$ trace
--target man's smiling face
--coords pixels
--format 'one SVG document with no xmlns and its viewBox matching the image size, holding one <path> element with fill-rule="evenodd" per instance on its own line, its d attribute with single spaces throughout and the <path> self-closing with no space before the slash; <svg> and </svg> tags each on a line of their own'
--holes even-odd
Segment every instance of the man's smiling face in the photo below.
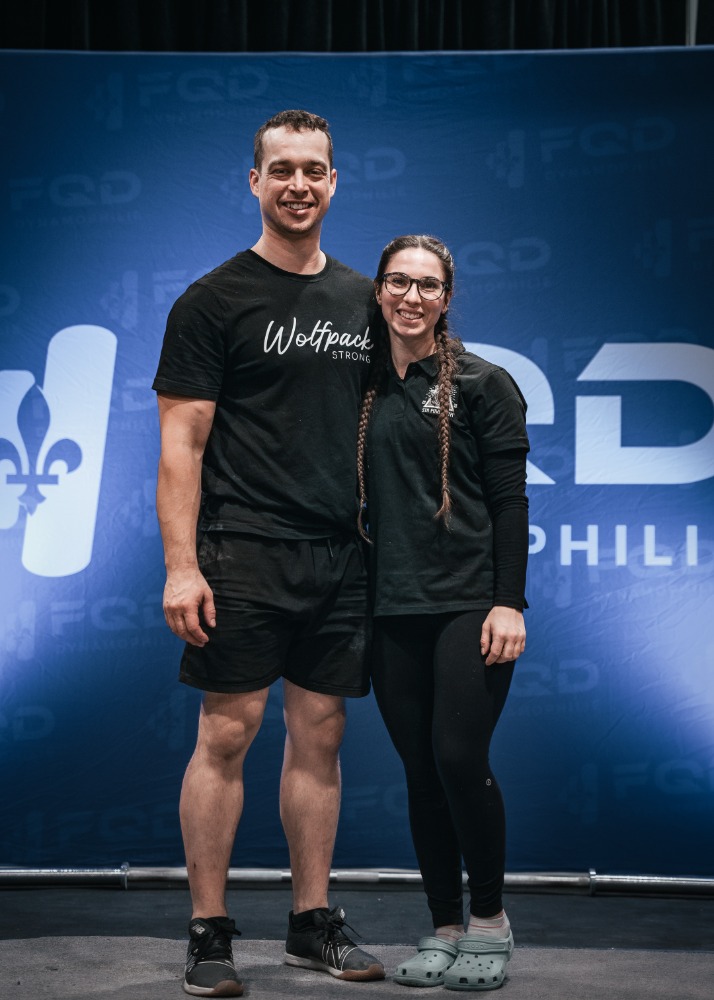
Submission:
<svg viewBox="0 0 714 1000">
<path fill-rule="evenodd" d="M 263 157 L 260 170 L 253 168 L 250 172 L 250 185 L 252 193 L 258 198 L 264 225 L 278 235 L 285 237 L 304 236 L 319 227 L 327 211 L 336 186 L 336 171 L 330 167 L 328 139 L 323 132 L 310 130 L 296 131 L 283 126 L 267 131 L 263 138 Z"/>
</svg>

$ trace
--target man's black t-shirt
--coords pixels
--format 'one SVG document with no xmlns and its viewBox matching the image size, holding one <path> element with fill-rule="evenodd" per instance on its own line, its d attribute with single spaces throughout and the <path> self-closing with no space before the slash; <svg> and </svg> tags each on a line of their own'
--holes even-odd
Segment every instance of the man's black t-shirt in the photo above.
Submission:
<svg viewBox="0 0 714 1000">
<path fill-rule="evenodd" d="M 355 469 L 356 433 L 360 399 L 368 376 L 375 312 L 372 281 L 328 256 L 322 273 L 304 276 L 281 270 L 248 249 L 192 284 L 173 306 L 169 316 L 154 390 L 217 402 L 216 413 L 203 458 L 201 526 L 285 538 L 327 537 L 354 530 L 356 512 Z"/>
</svg>

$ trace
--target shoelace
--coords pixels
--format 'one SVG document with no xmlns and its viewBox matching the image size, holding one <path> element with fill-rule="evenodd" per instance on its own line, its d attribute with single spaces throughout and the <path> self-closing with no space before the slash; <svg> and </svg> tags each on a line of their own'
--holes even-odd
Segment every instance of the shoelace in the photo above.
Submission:
<svg viewBox="0 0 714 1000">
<path fill-rule="evenodd" d="M 361 938 L 361 936 L 344 918 L 344 912 L 330 912 L 325 919 L 325 922 L 319 933 L 319 937 L 325 938 L 327 943 L 331 945 L 336 943 L 338 944 L 349 940 L 342 930 L 343 927 L 347 927 L 354 935 Z"/>
<path fill-rule="evenodd" d="M 207 931 L 204 937 L 199 938 L 191 947 L 191 954 L 195 956 L 197 962 L 213 957 L 225 957 L 226 951 L 230 949 L 231 940 L 232 936 L 240 936 L 241 932 L 235 928 L 235 922 L 231 919 L 226 919 L 225 923 L 221 924 L 220 928 Z"/>
</svg>

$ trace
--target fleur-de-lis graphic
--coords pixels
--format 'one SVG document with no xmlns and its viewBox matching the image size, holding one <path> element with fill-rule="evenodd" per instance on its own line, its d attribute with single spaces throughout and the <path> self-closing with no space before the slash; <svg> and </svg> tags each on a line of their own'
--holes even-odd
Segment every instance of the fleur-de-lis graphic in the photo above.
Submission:
<svg viewBox="0 0 714 1000">
<path fill-rule="evenodd" d="M 36 383 L 27 392 L 21 402 L 18 411 L 18 425 L 25 449 L 27 460 L 27 472 L 23 471 L 22 458 L 15 445 L 7 439 L 0 437 L 0 458 L 12 461 L 16 471 L 6 477 L 7 484 L 24 485 L 25 489 L 18 499 L 30 515 L 34 514 L 39 504 L 46 500 L 46 496 L 40 492 L 39 486 L 58 485 L 59 475 L 49 472 L 55 462 L 62 461 L 68 474 L 77 469 L 82 461 L 82 451 L 78 444 L 68 438 L 60 439 L 52 444 L 44 457 L 40 468 L 39 461 L 40 453 L 48 432 L 50 423 L 50 411 L 45 397 Z"/>
<path fill-rule="evenodd" d="M 92 559 L 112 392 L 117 339 L 112 331 L 96 325 L 80 324 L 58 330 L 48 342 L 43 374 L 39 377 L 29 370 L 0 370 L 0 530 L 9 529 L 22 536 L 22 568 L 41 577 L 63 577 L 83 571 Z"/>
</svg>

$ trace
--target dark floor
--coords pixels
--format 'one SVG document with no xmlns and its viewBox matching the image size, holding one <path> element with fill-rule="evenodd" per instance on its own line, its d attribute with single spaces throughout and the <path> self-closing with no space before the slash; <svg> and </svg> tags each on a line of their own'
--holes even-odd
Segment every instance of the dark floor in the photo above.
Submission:
<svg viewBox="0 0 714 1000">
<path fill-rule="evenodd" d="M 505 905 L 519 944 L 547 948 L 657 949 L 714 951 L 714 897 L 682 898 L 622 895 L 589 895 L 573 893 L 537 893 L 518 891 L 506 893 Z M 120 888 L 49 886 L 0 888 L 0 939 L 20 939 L 56 936 L 139 936 L 184 940 L 189 914 L 189 892 L 181 886 Z M 367 941 L 392 945 L 413 942 L 431 929 L 421 887 L 386 886 L 372 887 L 333 887 L 330 903 L 343 905 L 350 925 Z M 285 935 L 287 913 L 291 904 L 289 887 L 250 887 L 229 889 L 229 908 L 245 940 L 281 940 Z"/>
</svg>

